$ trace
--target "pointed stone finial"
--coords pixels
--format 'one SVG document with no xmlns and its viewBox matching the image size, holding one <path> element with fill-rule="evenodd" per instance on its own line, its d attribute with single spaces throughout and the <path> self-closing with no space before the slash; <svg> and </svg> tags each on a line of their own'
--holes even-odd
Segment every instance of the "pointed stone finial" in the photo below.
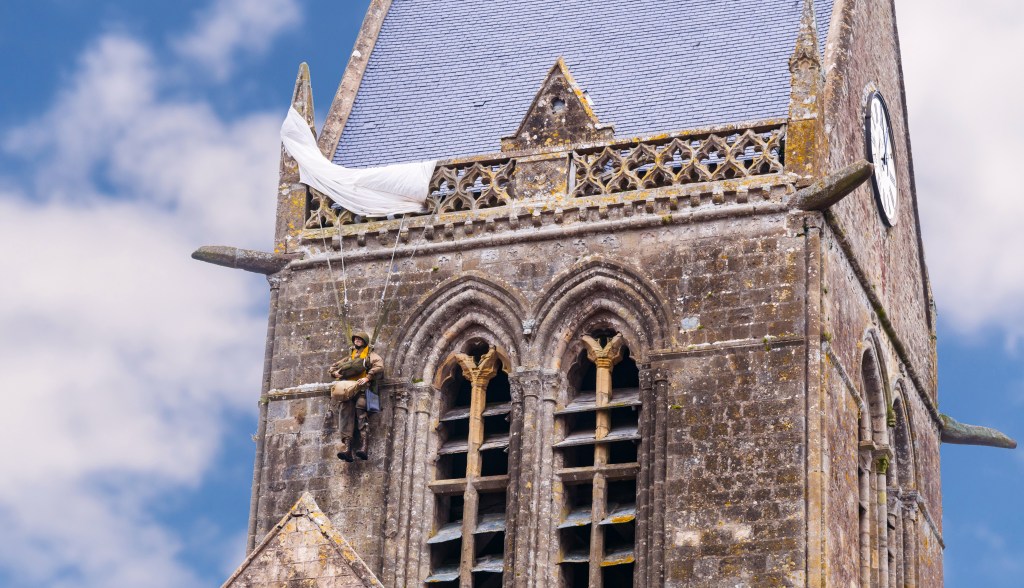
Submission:
<svg viewBox="0 0 1024 588">
<path fill-rule="evenodd" d="M 801 21 L 794 49 L 789 61 L 791 76 L 791 92 L 785 156 L 787 170 L 801 176 L 798 186 L 806 186 L 821 174 L 824 164 L 826 138 L 824 133 L 823 88 L 822 69 L 818 46 L 813 0 L 804 0 Z"/>
<path fill-rule="evenodd" d="M 301 114 L 309 125 L 315 136 L 316 132 L 314 120 L 314 109 L 310 78 L 309 68 L 307 62 L 302 62 L 299 67 L 292 98 L 291 105 L 294 108 Z"/>
<path fill-rule="evenodd" d="M 818 50 L 817 28 L 813 4 L 813 0 L 804 0 L 800 27 L 794 51 L 790 58 L 789 63 L 791 72 L 799 66 L 801 62 L 806 60 L 814 63 L 820 69 L 820 56 Z"/>
<path fill-rule="evenodd" d="M 563 58 L 559 57 L 551 69 L 518 128 L 513 135 L 501 139 L 502 151 L 509 151 L 548 147 L 611 138 L 613 134 L 612 126 L 601 124 L 594 112 L 587 97 L 577 84 Z"/>
<path fill-rule="evenodd" d="M 274 253 L 282 254 L 288 252 L 290 243 L 297 243 L 297 238 L 304 225 L 307 207 L 308 193 L 307 187 L 300 183 L 298 164 L 282 146 L 280 164 L 276 230 Z M 314 110 L 309 68 L 306 62 L 300 64 L 292 96 L 291 105 L 306 121 L 315 135 Z"/>
</svg>

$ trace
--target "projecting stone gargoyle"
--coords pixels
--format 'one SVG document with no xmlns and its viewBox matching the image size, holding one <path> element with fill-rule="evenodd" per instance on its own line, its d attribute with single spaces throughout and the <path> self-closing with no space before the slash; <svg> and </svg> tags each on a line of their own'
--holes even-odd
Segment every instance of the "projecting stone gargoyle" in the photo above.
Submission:
<svg viewBox="0 0 1024 588">
<path fill-rule="evenodd" d="M 792 197 L 790 201 L 795 208 L 806 211 L 817 210 L 824 210 L 838 202 L 871 177 L 873 170 L 872 164 L 862 159 L 827 176 L 796 192 Z"/>
<path fill-rule="evenodd" d="M 943 443 L 985 446 L 1013 449 L 1017 447 L 1017 442 L 996 429 L 982 426 L 960 423 L 948 415 L 940 414 L 943 425 L 940 438 Z"/>
<path fill-rule="evenodd" d="M 191 258 L 221 266 L 268 275 L 279 272 L 293 259 L 298 256 L 294 254 L 285 255 L 226 246 L 203 246 L 192 253 Z"/>
</svg>

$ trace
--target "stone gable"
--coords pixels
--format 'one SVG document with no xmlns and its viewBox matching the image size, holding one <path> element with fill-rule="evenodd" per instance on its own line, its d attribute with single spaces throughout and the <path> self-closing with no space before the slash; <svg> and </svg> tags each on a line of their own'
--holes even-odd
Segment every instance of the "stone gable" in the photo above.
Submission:
<svg viewBox="0 0 1024 588">
<path fill-rule="evenodd" d="M 333 527 L 310 494 L 305 493 L 224 584 L 222 588 L 358 588 L 382 586 L 378 580 L 344 538 Z"/>
</svg>

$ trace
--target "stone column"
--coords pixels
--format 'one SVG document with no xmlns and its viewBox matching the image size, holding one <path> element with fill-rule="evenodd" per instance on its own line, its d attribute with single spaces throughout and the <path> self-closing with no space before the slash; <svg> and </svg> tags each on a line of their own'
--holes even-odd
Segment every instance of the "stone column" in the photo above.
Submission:
<svg viewBox="0 0 1024 588">
<path fill-rule="evenodd" d="M 879 588 L 889 588 L 888 551 L 888 502 L 887 498 L 888 472 L 890 461 L 888 453 L 878 456 L 875 461 L 876 467 L 876 489 L 877 493 L 876 504 L 876 522 L 878 569 Z"/>
<path fill-rule="evenodd" d="M 503 586 L 507 588 L 523 585 L 527 575 L 519 566 L 519 555 L 517 551 L 518 539 L 522 526 L 520 519 L 520 506 L 522 499 L 521 484 L 517 481 L 529 476 L 524 468 L 523 451 L 524 428 L 523 405 L 524 390 L 520 379 L 510 374 L 509 381 L 512 407 L 510 415 L 511 421 L 509 447 L 509 477 L 510 481 L 507 498 L 505 547 L 505 573 L 503 577 Z"/>
<path fill-rule="evenodd" d="M 895 588 L 903 588 L 902 567 L 902 547 L 903 543 L 902 534 L 902 503 L 899 487 L 889 487 L 887 491 L 887 525 L 886 529 L 888 536 L 888 552 L 887 556 L 891 556 L 888 565 L 888 586 Z"/>
<path fill-rule="evenodd" d="M 425 576 L 429 562 L 423 558 L 425 547 L 423 539 L 433 521 L 425 515 L 433 512 L 433 505 L 427 508 L 426 501 L 434 497 L 427 487 L 433 463 L 427 462 L 428 450 L 431 445 L 430 406 L 438 392 L 431 386 L 420 384 L 411 386 L 410 412 L 406 429 L 406 442 L 403 459 L 408 473 L 404 476 L 402 494 L 409 497 L 403 512 L 399 513 L 399 521 L 397 537 L 399 544 L 398 558 L 395 562 L 396 573 L 395 586 L 417 585 Z"/>
<path fill-rule="evenodd" d="M 382 566 L 381 580 L 385 586 L 397 586 L 398 567 L 387 563 L 398 561 L 401 539 L 398 534 L 400 524 L 401 514 L 408 510 L 409 495 L 403 492 L 406 487 L 406 481 L 409 471 L 409 464 L 405 459 L 408 432 L 410 388 L 409 384 L 395 384 L 385 383 L 384 387 L 388 392 L 388 397 L 393 407 L 391 443 L 387 455 L 388 476 L 386 508 L 384 533 L 385 537 L 382 562 L 387 562 Z"/>
<path fill-rule="evenodd" d="M 860 580 L 861 588 L 872 588 L 872 550 L 871 531 L 873 506 L 872 487 L 873 455 L 870 449 L 870 442 L 866 443 L 862 442 L 858 456 L 859 500 L 860 516 L 859 524 L 860 546 Z"/>
<path fill-rule="evenodd" d="M 640 470 L 637 481 L 638 491 L 636 517 L 636 533 L 635 552 L 636 564 L 634 570 L 634 585 L 647 586 L 652 584 L 648 579 L 648 570 L 651 560 L 651 509 L 653 485 L 653 459 L 652 442 L 654 438 L 654 414 L 655 403 L 651 400 L 652 382 L 652 374 L 649 366 L 644 365 L 639 373 L 641 409 L 639 428 L 641 439 L 638 459 Z"/>
<path fill-rule="evenodd" d="M 637 542 L 636 546 L 637 562 L 635 569 L 634 584 L 638 586 L 661 586 L 664 581 L 664 528 L 667 427 L 666 422 L 667 417 L 669 373 L 667 369 L 645 366 L 640 372 L 641 400 L 641 451 L 638 456 L 640 463 L 640 476 L 638 480 Z"/>
<path fill-rule="evenodd" d="M 556 565 L 553 558 L 557 549 L 557 531 L 559 512 L 555 510 L 553 498 L 556 475 L 554 465 L 552 445 L 554 436 L 554 414 L 558 398 L 564 395 L 568 385 L 563 373 L 552 370 L 543 370 L 541 374 L 537 400 L 539 427 L 539 433 L 537 447 L 539 459 L 537 468 L 536 499 L 536 516 L 539 523 L 534 526 L 536 530 L 536 555 L 534 567 L 534 586 L 544 587 L 553 585 L 553 566 Z"/>
<path fill-rule="evenodd" d="M 919 497 L 917 492 L 906 492 L 903 497 L 904 519 L 904 555 L 903 559 L 904 571 L 904 588 L 917 588 L 917 543 L 918 529 Z"/>
<path fill-rule="evenodd" d="M 257 525 L 259 518 L 259 503 L 262 493 L 265 471 L 264 465 L 266 436 L 268 400 L 267 395 L 271 388 L 277 319 L 281 283 L 285 281 L 279 274 L 266 277 L 270 288 L 270 304 L 266 339 L 261 396 L 259 400 L 259 412 L 256 436 L 256 443 L 247 537 L 246 554 L 251 553 L 257 542 Z"/>
<path fill-rule="evenodd" d="M 514 502 L 510 494 L 509 510 L 514 512 L 515 529 L 510 561 L 514 569 L 507 569 L 505 586 L 541 587 L 551 585 L 557 513 L 552 511 L 555 478 L 550 440 L 553 434 L 553 414 L 556 400 L 565 388 L 565 380 L 560 372 L 529 368 L 519 368 L 510 377 L 516 416 L 520 421 L 517 466 L 518 479 L 527 481 L 509 484 L 518 489 Z"/>
</svg>

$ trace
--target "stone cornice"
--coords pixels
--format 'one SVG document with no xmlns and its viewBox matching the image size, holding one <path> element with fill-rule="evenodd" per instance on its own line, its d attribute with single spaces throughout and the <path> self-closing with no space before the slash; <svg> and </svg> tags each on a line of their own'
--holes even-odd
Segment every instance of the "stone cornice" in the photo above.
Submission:
<svg viewBox="0 0 1024 588">
<path fill-rule="evenodd" d="M 757 202 L 716 207 L 705 206 L 687 210 L 671 189 L 664 189 L 655 197 L 629 200 L 627 195 L 611 205 L 582 202 L 569 208 L 524 209 L 511 216 L 493 216 L 461 224 L 445 223 L 440 226 L 429 222 L 433 217 L 410 220 L 395 248 L 398 220 L 374 233 L 361 233 L 345 237 L 344 256 L 346 263 L 390 258 L 393 253 L 399 258 L 408 257 L 415 249 L 421 256 L 477 248 L 560 239 L 625 230 L 639 230 L 757 216 L 780 215 L 788 212 L 782 196 L 791 188 L 783 183 L 758 187 Z M 292 262 L 289 266 L 294 271 L 341 260 L 341 253 L 328 256 L 321 254 Z"/>
</svg>

